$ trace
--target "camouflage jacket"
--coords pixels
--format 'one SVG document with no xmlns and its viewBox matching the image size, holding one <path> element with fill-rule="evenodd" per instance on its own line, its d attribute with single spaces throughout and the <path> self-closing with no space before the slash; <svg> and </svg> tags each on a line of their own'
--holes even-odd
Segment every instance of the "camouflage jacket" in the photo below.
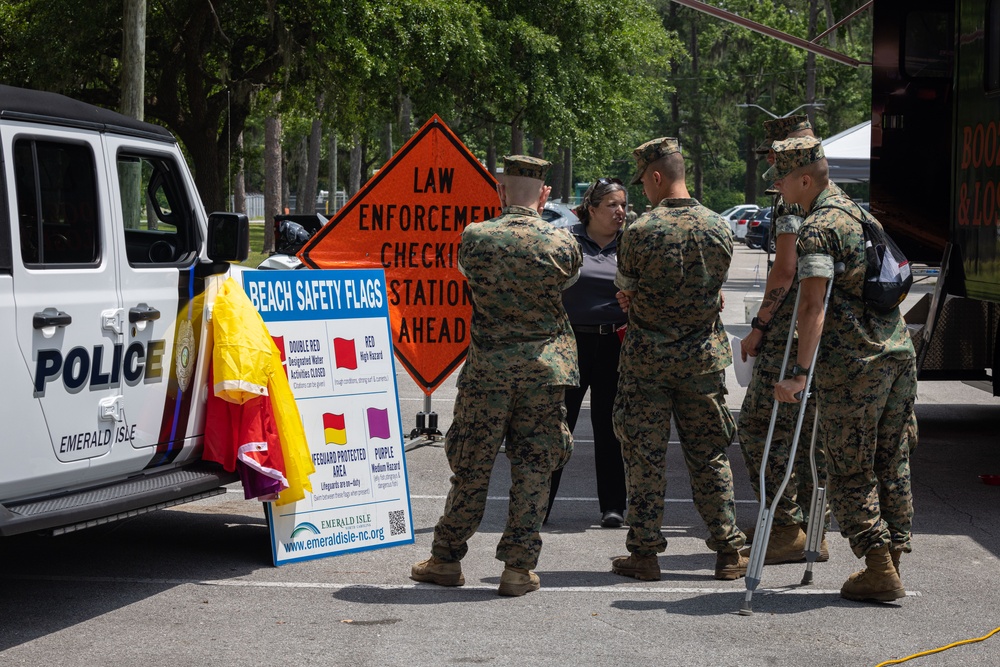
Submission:
<svg viewBox="0 0 1000 667">
<path fill-rule="evenodd" d="M 763 336 L 759 353 L 754 366 L 777 374 L 780 370 L 791 322 L 792 314 L 797 293 L 798 277 L 794 278 L 784 299 L 772 315 L 769 329 Z M 798 204 L 786 205 L 779 195 L 776 199 L 774 210 L 776 211 L 771 233 L 775 239 L 782 234 L 798 234 L 802 222 L 795 217 L 802 218 L 806 216 Z M 829 190 L 831 194 L 846 196 L 836 184 L 830 183 Z M 789 369 L 795 362 L 794 347 L 789 359 Z"/>
<path fill-rule="evenodd" d="M 731 264 L 733 245 L 731 231 L 725 220 L 693 199 L 663 199 L 657 207 L 626 228 L 619 242 L 617 285 L 622 290 L 635 291 L 628 313 L 628 327 L 621 354 L 619 370 L 635 377 L 652 379 L 680 379 L 721 370 L 732 363 L 732 354 L 721 319 L 721 290 Z"/>
<path fill-rule="evenodd" d="M 830 388 L 854 381 L 864 373 L 868 364 L 881 357 L 914 358 L 914 349 L 898 308 L 887 315 L 882 315 L 866 307 L 862 299 L 865 264 L 862 226 L 848 214 L 837 209 L 816 210 L 826 206 L 838 206 L 852 211 L 859 208 L 845 195 L 836 195 L 828 189 L 818 195 L 800 231 L 797 243 L 799 280 L 814 277 L 834 277 L 834 263 L 843 262 L 846 271 L 835 278 L 822 332 L 814 381 L 818 388 Z"/>
<path fill-rule="evenodd" d="M 487 385 L 519 383 L 533 385 L 578 385 L 579 377 L 576 343 L 562 300 L 562 290 L 572 285 L 578 277 L 582 261 L 579 245 L 566 230 L 553 227 L 530 208 L 512 206 L 504 208 L 500 217 L 465 227 L 459 252 L 459 268 L 469 281 L 473 302 L 470 346 L 460 382 Z"/>
</svg>

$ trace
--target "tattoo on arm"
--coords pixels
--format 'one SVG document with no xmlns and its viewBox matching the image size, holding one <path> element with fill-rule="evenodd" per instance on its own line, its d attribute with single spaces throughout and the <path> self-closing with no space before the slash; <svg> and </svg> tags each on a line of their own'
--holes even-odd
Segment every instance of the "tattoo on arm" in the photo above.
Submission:
<svg viewBox="0 0 1000 667">
<path fill-rule="evenodd" d="M 789 291 L 784 286 L 779 286 L 767 293 L 763 298 L 760 309 L 771 308 L 772 313 L 779 307 Z"/>
</svg>

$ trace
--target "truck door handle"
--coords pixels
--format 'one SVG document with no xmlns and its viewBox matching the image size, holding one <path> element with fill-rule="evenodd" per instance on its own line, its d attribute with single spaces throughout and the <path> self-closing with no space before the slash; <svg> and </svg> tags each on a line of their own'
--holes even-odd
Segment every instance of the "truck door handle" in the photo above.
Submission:
<svg viewBox="0 0 1000 667">
<path fill-rule="evenodd" d="M 135 323 L 145 321 L 152 321 L 160 319 L 160 311 L 145 304 L 141 303 L 134 307 L 130 308 L 129 313 L 129 323 Z"/>
<path fill-rule="evenodd" d="M 65 312 L 50 308 L 46 308 L 44 311 L 35 313 L 33 317 L 33 328 L 37 330 L 49 327 L 64 327 L 69 325 L 72 321 L 71 316 Z"/>
</svg>

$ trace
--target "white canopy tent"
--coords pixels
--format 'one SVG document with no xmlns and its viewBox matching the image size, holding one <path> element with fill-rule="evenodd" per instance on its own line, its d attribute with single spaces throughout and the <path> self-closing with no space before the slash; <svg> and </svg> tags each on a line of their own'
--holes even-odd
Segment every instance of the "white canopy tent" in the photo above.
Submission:
<svg viewBox="0 0 1000 667">
<path fill-rule="evenodd" d="M 869 181 L 870 163 L 871 129 L 871 121 L 866 121 L 828 138 L 823 141 L 824 152 L 829 163 L 830 179 L 837 183 L 857 183 Z"/>
</svg>

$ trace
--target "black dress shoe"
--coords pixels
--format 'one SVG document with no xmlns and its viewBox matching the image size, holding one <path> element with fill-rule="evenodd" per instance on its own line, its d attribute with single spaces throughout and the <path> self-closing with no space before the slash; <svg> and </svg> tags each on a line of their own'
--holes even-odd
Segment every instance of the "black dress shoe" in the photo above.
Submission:
<svg viewBox="0 0 1000 667">
<path fill-rule="evenodd" d="M 601 522 L 601 526 L 605 528 L 619 528 L 623 525 L 624 519 L 621 512 L 614 510 L 608 510 L 603 513 Z"/>
</svg>

